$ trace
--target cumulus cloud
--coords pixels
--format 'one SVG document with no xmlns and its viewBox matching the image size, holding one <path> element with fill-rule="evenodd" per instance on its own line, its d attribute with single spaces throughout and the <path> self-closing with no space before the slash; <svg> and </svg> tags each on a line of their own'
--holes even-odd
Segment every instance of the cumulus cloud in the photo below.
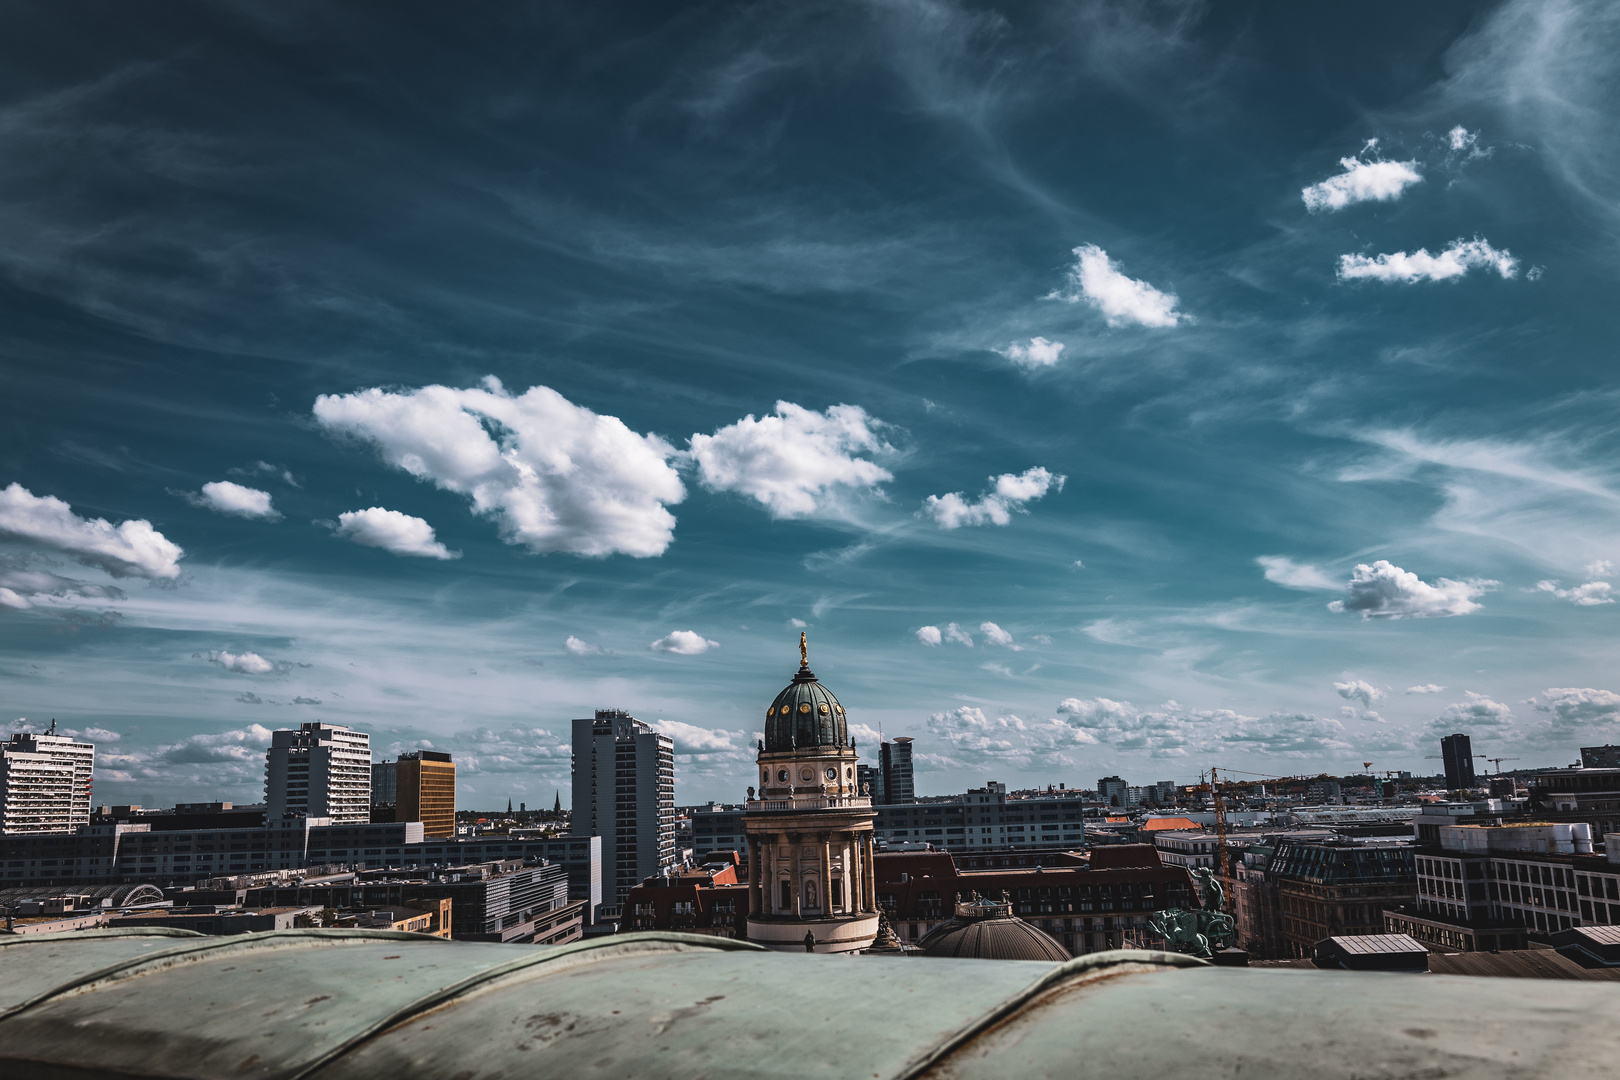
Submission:
<svg viewBox="0 0 1620 1080">
<path fill-rule="evenodd" d="M 120 600 L 125 598 L 123 591 L 115 586 L 88 582 L 63 576 L 35 565 L 40 557 L 33 554 L 8 555 L 0 554 L 0 606 L 23 610 L 57 600 Z"/>
<path fill-rule="evenodd" d="M 1442 692 L 1447 688 L 1436 684 L 1430 683 L 1406 687 L 1405 694 L 1429 694 Z"/>
<path fill-rule="evenodd" d="M 1248 716 L 1228 709 L 1192 709 L 1172 700 L 1154 708 L 1140 708 L 1128 702 L 1101 698 L 1065 698 L 1056 709 L 1065 722 L 1091 733 L 1099 742 L 1119 750 L 1144 751 L 1156 758 L 1174 758 L 1231 751 L 1264 753 L 1295 758 L 1335 757 L 1350 750 L 1340 720 L 1306 714 L 1276 713 L 1263 717 Z"/>
<path fill-rule="evenodd" d="M 310 706 L 323 704 L 320 699 L 302 696 L 295 696 L 292 700 L 292 704 Z"/>
<path fill-rule="evenodd" d="M 1465 701 L 1450 704 L 1430 725 L 1436 730 L 1459 730 L 1466 727 L 1503 727 L 1512 723 L 1513 715 L 1509 706 L 1495 701 L 1485 695 L 1465 690 Z"/>
<path fill-rule="evenodd" d="M 668 652 L 679 655 L 698 655 L 719 647 L 719 643 L 703 637 L 694 631 L 686 630 L 677 630 L 651 643 L 649 648 L 654 651 Z"/>
<path fill-rule="evenodd" d="M 1594 606 L 1614 603 L 1613 586 L 1607 581 L 1592 581 L 1566 589 L 1561 587 L 1557 580 L 1541 580 L 1536 585 L 1537 590 L 1550 593 L 1560 599 L 1567 600 L 1579 606 Z"/>
<path fill-rule="evenodd" d="M 1398 199 L 1407 187 L 1422 181 L 1422 176 L 1417 170 L 1415 161 L 1368 161 L 1353 157 L 1340 158 L 1342 172 L 1301 190 L 1303 200 L 1309 212 L 1336 211 L 1365 201 L 1392 201 Z"/>
<path fill-rule="evenodd" d="M 206 659 L 225 670 L 244 674 L 255 675 L 269 674 L 283 669 L 285 665 L 279 665 L 253 652 L 246 652 L 237 654 L 226 651 L 211 651 Z"/>
<path fill-rule="evenodd" d="M 1026 767 L 1038 760 L 1055 763 L 1074 764 L 1064 753 L 1066 749 L 1096 745 L 1097 739 L 1091 733 L 1055 719 L 1025 720 L 1015 715 L 987 716 L 979 707 L 962 706 L 931 715 L 927 725 L 930 731 L 948 750 L 947 764 L 962 765 L 991 762 L 1002 762 L 1015 767 Z"/>
<path fill-rule="evenodd" d="M 205 483 L 197 493 L 181 492 L 182 496 L 193 505 L 228 515 L 259 520 L 277 520 L 282 516 L 273 508 L 271 495 L 264 491 L 227 481 Z"/>
<path fill-rule="evenodd" d="M 1067 477 L 1037 466 L 1018 474 L 1004 474 L 991 478 L 993 489 L 974 502 L 967 501 L 963 493 L 949 493 L 943 496 L 930 496 L 925 500 L 923 511 L 942 529 L 951 530 L 964 526 L 991 524 L 1007 526 L 1013 513 L 1027 513 L 1027 503 L 1041 499 L 1051 490 L 1061 491 Z"/>
<path fill-rule="evenodd" d="M 1498 585 L 1496 581 L 1481 579 L 1462 581 L 1441 578 L 1433 585 L 1424 582 L 1415 575 L 1383 559 L 1370 565 L 1358 563 L 1347 586 L 1348 598 L 1331 602 L 1327 607 L 1335 613 L 1358 612 L 1365 618 L 1419 618 L 1457 616 L 1479 610 L 1481 606 L 1473 599 Z"/>
<path fill-rule="evenodd" d="M 994 622 L 986 621 L 980 624 L 979 630 L 984 633 L 989 644 L 1008 647 L 1015 647 L 1013 636 Z"/>
<path fill-rule="evenodd" d="M 68 555 L 82 564 L 99 568 L 116 577 L 134 576 L 157 580 L 173 580 L 180 575 L 179 563 L 184 550 L 164 537 L 147 520 L 131 519 L 114 526 L 104 518 L 84 519 L 73 513 L 68 503 L 51 496 L 36 496 L 15 481 L 0 493 L 0 537 L 25 541 Z"/>
<path fill-rule="evenodd" d="M 573 635 L 569 635 L 564 642 L 564 648 L 568 653 L 578 656 L 595 656 L 604 655 L 605 651 L 601 646 L 585 641 Z"/>
<path fill-rule="evenodd" d="M 915 631 L 916 640 L 926 646 L 934 647 L 942 644 L 942 633 L 939 627 L 931 625 L 925 625 Z"/>
<path fill-rule="evenodd" d="M 146 748 L 111 747 L 104 751 L 98 748 L 97 778 L 123 783 L 138 779 L 174 781 L 178 770 L 190 769 L 189 779 L 262 785 L 265 749 L 271 741 L 271 728 L 252 723 L 245 728 L 194 735 L 175 743 Z"/>
<path fill-rule="evenodd" d="M 121 733 L 113 730 L 92 726 L 84 729 L 83 736 L 88 740 L 98 743 L 120 742 L 122 738 Z"/>
<path fill-rule="evenodd" d="M 863 455 L 879 456 L 895 452 L 879 435 L 883 425 L 858 406 L 840 404 L 820 413 L 786 401 L 777 401 L 776 412 L 756 419 L 752 414 L 710 435 L 693 434 L 689 454 L 698 467 L 701 484 L 710 490 L 736 492 L 756 500 L 776 519 L 795 519 L 826 511 L 839 492 L 872 489 L 893 478 L 890 472 Z"/>
<path fill-rule="evenodd" d="M 968 647 L 974 647 L 974 640 L 969 632 L 965 630 L 955 622 L 950 622 L 943 630 L 943 640 L 948 643 L 959 644 Z"/>
<path fill-rule="evenodd" d="M 1517 275 L 1518 260 L 1507 251 L 1495 249 L 1484 238 L 1465 241 L 1459 237 L 1436 256 L 1421 248 L 1413 253 L 1402 252 L 1386 253 L 1371 257 L 1359 254 L 1348 254 L 1340 256 L 1337 274 L 1343 280 L 1370 280 L 1394 283 L 1408 283 L 1457 279 L 1475 269 L 1494 270 L 1505 280 Z"/>
<path fill-rule="evenodd" d="M 252 704 L 256 705 L 264 703 L 264 700 L 255 693 L 250 691 L 244 691 L 238 695 L 234 700 L 240 703 Z"/>
<path fill-rule="evenodd" d="M 654 720 L 649 722 L 654 729 L 672 738 L 678 753 L 693 754 L 734 751 L 747 748 L 738 744 L 746 738 L 746 732 L 704 728 L 683 722 L 670 720 Z"/>
<path fill-rule="evenodd" d="M 364 546 L 379 548 L 398 555 L 425 557 L 446 560 L 459 558 L 461 553 L 452 551 L 436 539 L 435 529 L 423 519 L 380 507 L 371 507 L 363 510 L 346 512 L 339 515 L 336 535 Z"/>
<path fill-rule="evenodd" d="M 1551 714 L 1556 721 L 1568 725 L 1620 720 L 1620 695 L 1610 691 L 1587 688 L 1547 688 L 1542 695 L 1546 703 L 1535 705 L 1537 711 Z"/>
<path fill-rule="evenodd" d="M 1154 328 L 1169 328 L 1190 320 L 1190 316 L 1176 310 L 1178 299 L 1174 294 L 1161 292 L 1144 281 L 1127 277 L 1101 248 L 1092 243 L 1072 249 L 1077 260 L 1068 272 L 1068 285 L 1046 297 L 1072 303 L 1084 301 L 1103 314 L 1109 327 L 1136 325 Z"/>
<path fill-rule="evenodd" d="M 1353 680 L 1345 682 L 1334 682 L 1333 687 L 1340 696 L 1347 700 L 1360 701 L 1364 709 L 1370 709 L 1374 703 L 1384 697 L 1384 692 L 1371 684 L 1361 680 Z"/>
<path fill-rule="evenodd" d="M 1043 337 L 1036 336 L 1030 339 L 1029 344 L 1013 343 L 998 352 L 1016 365 L 1028 369 L 1035 369 L 1054 366 L 1058 363 L 1065 348 L 1064 343 L 1051 341 Z"/>
<path fill-rule="evenodd" d="M 1258 556 L 1256 562 L 1262 567 L 1266 580 L 1288 588 L 1307 590 L 1322 589 L 1336 589 L 1340 586 L 1324 572 L 1313 564 L 1298 563 L 1286 556 Z"/>
<path fill-rule="evenodd" d="M 577 406 L 546 386 L 535 386 L 514 397 L 492 376 L 478 389 L 457 389 L 436 385 L 399 393 L 374 388 L 348 395 L 323 395 L 316 400 L 313 414 L 327 430 L 369 441 L 387 462 L 437 486 L 468 497 L 476 513 L 496 519 L 504 539 L 534 552 L 605 556 L 621 552 L 640 558 L 660 555 L 672 541 L 675 519 L 665 506 L 681 502 L 686 492 L 669 460 L 676 451 L 658 436 L 637 434 L 618 419 Z"/>
<path fill-rule="evenodd" d="M 808 624 L 806 621 L 798 618 L 789 618 L 789 625 L 795 629 L 803 629 L 807 628 Z"/>
</svg>

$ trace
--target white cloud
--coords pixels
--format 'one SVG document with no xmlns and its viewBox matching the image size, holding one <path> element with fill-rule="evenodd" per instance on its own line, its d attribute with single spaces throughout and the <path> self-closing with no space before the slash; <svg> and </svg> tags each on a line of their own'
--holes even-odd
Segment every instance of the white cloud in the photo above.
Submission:
<svg viewBox="0 0 1620 1080">
<path fill-rule="evenodd" d="M 1415 161 L 1364 161 L 1352 156 L 1340 159 L 1343 172 L 1302 190 L 1303 201 L 1310 212 L 1335 211 L 1366 201 L 1392 201 L 1398 199 L 1408 186 L 1421 182 L 1423 178 L 1417 170 Z"/>
<path fill-rule="evenodd" d="M 688 630 L 677 630 L 655 641 L 649 646 L 650 650 L 667 652 L 679 655 L 699 655 L 719 646 L 718 642 L 704 638 L 698 633 Z"/>
<path fill-rule="evenodd" d="M 1609 691 L 1586 688 L 1549 688 L 1542 692 L 1547 704 L 1537 704 L 1537 711 L 1549 713 L 1558 721 L 1567 724 L 1582 724 L 1600 721 L 1620 721 L 1620 694 Z"/>
<path fill-rule="evenodd" d="M 883 455 L 894 451 L 879 435 L 882 425 L 858 406 L 838 404 L 820 413 L 786 401 L 777 401 L 776 412 L 757 419 L 751 415 L 710 435 L 694 434 L 690 440 L 690 456 L 697 464 L 703 486 L 714 491 L 734 491 L 755 499 L 775 518 L 794 519 L 829 510 L 837 490 L 871 489 L 893 477 L 890 472 L 860 454 Z"/>
<path fill-rule="evenodd" d="M 16 610 L 25 610 L 30 608 L 34 605 L 26 598 L 10 588 L 0 586 L 0 607 L 7 607 Z"/>
<path fill-rule="evenodd" d="M 1421 280 L 1438 281 L 1459 278 L 1474 269 L 1494 270 L 1506 280 L 1517 275 L 1518 260 L 1507 251 L 1493 248 L 1488 241 L 1477 238 L 1468 242 L 1458 238 L 1437 255 L 1432 255 L 1424 248 L 1410 254 L 1402 252 L 1380 254 L 1374 257 L 1349 253 L 1340 257 L 1337 274 L 1343 280 L 1369 279 L 1384 282 L 1414 283 Z"/>
<path fill-rule="evenodd" d="M 1347 700 L 1359 700 L 1364 708 L 1370 709 L 1374 703 L 1384 697 L 1384 692 L 1371 684 L 1361 680 L 1353 680 L 1345 682 L 1334 682 L 1333 687 L 1341 697 Z"/>
<path fill-rule="evenodd" d="M 919 628 L 915 633 L 916 640 L 926 646 L 934 647 L 940 645 L 942 641 L 942 634 L 938 626 L 927 625 Z"/>
<path fill-rule="evenodd" d="M 538 553 L 562 552 L 593 557 L 622 553 L 638 557 L 659 556 L 672 542 L 675 519 L 665 506 L 681 502 L 686 492 L 669 459 L 675 450 L 656 435 L 638 435 L 617 418 L 595 413 L 540 385 L 514 397 L 494 377 L 486 377 L 483 389 L 457 389 L 436 385 L 398 393 L 375 388 L 348 395 L 323 395 L 315 402 L 314 415 L 326 429 L 371 441 L 386 461 L 445 490 L 468 496 L 476 513 L 496 518 L 504 538 Z"/>
<path fill-rule="evenodd" d="M 1448 131 L 1448 140 L 1451 150 L 1460 151 L 1475 145 L 1478 137 L 1477 133 L 1470 133 L 1461 124 Z"/>
<path fill-rule="evenodd" d="M 1030 339 L 1028 344 L 1013 343 L 998 352 L 1016 365 L 1029 369 L 1035 369 L 1054 366 L 1058 363 L 1065 348 L 1064 343 L 1051 341 L 1043 337 L 1036 336 Z"/>
<path fill-rule="evenodd" d="M 1447 688 L 1436 684 L 1430 683 L 1411 686 L 1405 689 L 1405 694 L 1429 694 L 1442 692 Z"/>
<path fill-rule="evenodd" d="M 1100 697 L 1092 699 L 1068 698 L 1060 702 L 1057 711 L 1068 722 L 1091 733 L 1097 741 L 1120 750 L 1148 752 L 1152 757 L 1171 758 L 1226 751 L 1255 752 L 1297 758 L 1314 758 L 1338 756 L 1350 750 L 1340 721 L 1307 714 L 1272 714 L 1265 717 L 1248 716 L 1225 709 L 1190 709 L 1172 700 L 1152 709 L 1142 709 L 1130 703 Z"/>
<path fill-rule="evenodd" d="M 1595 579 L 1613 576 L 1613 563 L 1608 560 L 1600 559 L 1588 563 L 1583 569 L 1587 577 Z"/>
<path fill-rule="evenodd" d="M 1309 563 L 1297 563 L 1286 556 L 1258 556 L 1256 561 L 1263 569 L 1266 580 L 1288 588 L 1299 589 L 1338 589 L 1338 584 L 1319 568 Z"/>
<path fill-rule="evenodd" d="M 193 505 L 233 516 L 262 520 L 277 520 L 282 516 L 273 508 L 271 495 L 264 491 L 240 485 L 230 481 L 219 481 L 203 484 L 199 493 L 182 493 L 185 499 Z"/>
<path fill-rule="evenodd" d="M 85 728 L 83 735 L 86 739 L 98 743 L 104 743 L 119 742 L 122 738 L 121 732 L 93 726 Z"/>
<path fill-rule="evenodd" d="M 734 751 L 739 749 L 736 740 L 746 739 L 746 732 L 729 732 L 724 730 L 703 728 L 683 722 L 670 720 L 654 720 L 649 722 L 651 727 L 675 740 L 677 753 L 702 753 Z"/>
<path fill-rule="evenodd" d="M 1479 578 L 1460 582 L 1441 577 L 1433 586 L 1384 559 L 1370 565 L 1358 563 L 1347 586 L 1348 598 L 1329 603 L 1329 610 L 1337 613 L 1358 612 L 1365 618 L 1416 618 L 1458 616 L 1478 610 L 1482 606 L 1473 600 L 1500 583 Z"/>
<path fill-rule="evenodd" d="M 789 623 L 792 628 L 804 630 L 809 625 L 806 621 L 796 618 L 790 618 Z"/>
<path fill-rule="evenodd" d="M 970 634 L 955 622 L 951 622 L 943 629 L 943 637 L 946 642 L 963 645 L 967 647 L 974 647 L 974 641 Z"/>
<path fill-rule="evenodd" d="M 380 507 L 373 507 L 362 510 L 340 513 L 336 535 L 361 545 L 379 548 L 398 555 L 426 557 L 444 560 L 460 558 L 460 552 L 453 552 L 437 540 L 433 527 L 423 519 Z"/>
<path fill-rule="evenodd" d="M 245 652 L 237 655 L 227 651 L 213 651 L 208 654 L 209 661 L 216 664 L 225 670 L 246 674 L 257 675 L 269 674 L 278 670 L 278 665 L 253 652 Z"/>
<path fill-rule="evenodd" d="M 1507 705 L 1494 701 L 1487 696 L 1470 691 L 1465 691 L 1466 700 L 1448 706 L 1430 725 L 1436 730 L 1454 730 L 1464 726 L 1481 727 L 1502 727 L 1511 724 L 1514 716 Z"/>
<path fill-rule="evenodd" d="M 1021 474 L 1004 474 L 991 478 L 993 490 L 985 494 L 976 502 L 967 502 L 962 493 L 950 493 L 943 496 L 930 496 L 925 500 L 923 512 L 932 518 L 941 529 L 951 530 L 964 526 L 977 526 L 989 523 L 1001 526 L 1009 525 L 1013 512 L 1028 513 L 1026 504 L 1040 499 L 1053 489 L 1061 491 L 1067 478 L 1037 465 Z"/>
<path fill-rule="evenodd" d="M 985 621 L 979 627 L 980 631 L 985 634 L 988 642 L 993 645 L 1008 646 L 1013 644 L 1013 636 L 993 622 Z"/>
<path fill-rule="evenodd" d="M 564 642 L 564 648 L 568 653 L 578 656 L 593 656 L 604 655 L 605 651 L 601 646 L 587 642 L 573 635 L 569 635 Z"/>
<path fill-rule="evenodd" d="M 1559 598 L 1567 600 L 1579 606 L 1594 606 L 1614 603 L 1613 587 L 1610 583 L 1602 581 L 1592 581 L 1567 589 L 1561 588 L 1556 580 L 1541 580 L 1536 585 L 1537 590 L 1550 593 Z"/>
<path fill-rule="evenodd" d="M 1159 291 L 1144 281 L 1127 277 L 1099 246 L 1088 244 L 1072 249 L 1077 261 L 1068 271 L 1068 288 L 1054 291 L 1046 298 L 1075 303 L 1083 300 L 1103 314 L 1108 325 L 1114 327 L 1132 324 L 1156 328 L 1168 328 L 1190 320 L 1190 316 L 1176 310 L 1177 296 Z"/>
<path fill-rule="evenodd" d="M 1014 767 L 1028 767 L 1038 760 L 1054 764 L 1078 764 L 1064 754 L 1065 750 L 1094 745 L 1099 741 L 1091 733 L 1056 719 L 1025 720 L 1015 715 L 987 717 L 981 708 L 961 706 L 954 709 L 933 714 L 928 721 L 928 729 L 949 748 L 952 763 L 960 765 L 1002 762 Z"/>
<path fill-rule="evenodd" d="M 178 562 L 183 556 L 183 550 L 160 534 L 147 520 L 129 519 L 115 527 L 105 519 L 83 519 L 74 514 L 66 502 L 51 496 L 37 497 L 14 481 L 0 493 L 0 536 L 22 540 L 69 555 L 81 563 L 101 569 L 115 576 L 137 576 L 155 580 L 172 580 L 179 576 Z"/>
<path fill-rule="evenodd" d="M 39 557 L 31 552 L 17 555 L 0 555 L 0 606 L 23 610 L 58 599 L 121 600 L 127 597 L 117 586 L 87 582 L 63 576 L 36 566 Z"/>
</svg>

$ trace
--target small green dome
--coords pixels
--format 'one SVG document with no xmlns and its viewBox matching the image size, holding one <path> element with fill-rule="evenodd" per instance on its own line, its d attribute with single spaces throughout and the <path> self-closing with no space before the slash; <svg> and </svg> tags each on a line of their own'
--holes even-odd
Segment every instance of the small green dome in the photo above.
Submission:
<svg viewBox="0 0 1620 1080">
<path fill-rule="evenodd" d="M 844 710 L 834 695 L 818 681 L 807 665 L 803 663 L 789 685 L 778 694 L 767 712 L 764 745 L 765 751 L 773 753 L 816 747 L 846 748 L 850 745 Z"/>
</svg>

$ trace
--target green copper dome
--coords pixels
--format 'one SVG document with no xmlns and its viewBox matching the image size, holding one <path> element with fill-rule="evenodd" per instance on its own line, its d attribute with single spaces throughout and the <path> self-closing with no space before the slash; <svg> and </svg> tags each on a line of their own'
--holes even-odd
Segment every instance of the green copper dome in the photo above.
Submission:
<svg viewBox="0 0 1620 1080">
<path fill-rule="evenodd" d="M 834 695 L 818 681 L 808 667 L 804 640 L 801 634 L 801 665 L 790 684 L 778 694 L 767 712 L 764 745 L 765 752 L 776 753 L 816 747 L 846 748 L 850 746 L 844 710 Z"/>
</svg>

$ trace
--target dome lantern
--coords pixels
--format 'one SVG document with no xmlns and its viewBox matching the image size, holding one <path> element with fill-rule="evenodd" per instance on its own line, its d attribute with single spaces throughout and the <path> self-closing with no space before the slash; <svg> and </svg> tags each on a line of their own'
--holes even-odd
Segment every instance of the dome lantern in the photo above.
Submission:
<svg viewBox="0 0 1620 1080">
<path fill-rule="evenodd" d="M 780 692 L 767 710 L 764 745 L 765 753 L 782 753 L 817 748 L 844 749 L 850 747 L 845 711 L 833 693 L 819 682 L 808 666 L 807 636 L 801 632 L 800 648 L 801 664 L 788 686 Z"/>
</svg>

